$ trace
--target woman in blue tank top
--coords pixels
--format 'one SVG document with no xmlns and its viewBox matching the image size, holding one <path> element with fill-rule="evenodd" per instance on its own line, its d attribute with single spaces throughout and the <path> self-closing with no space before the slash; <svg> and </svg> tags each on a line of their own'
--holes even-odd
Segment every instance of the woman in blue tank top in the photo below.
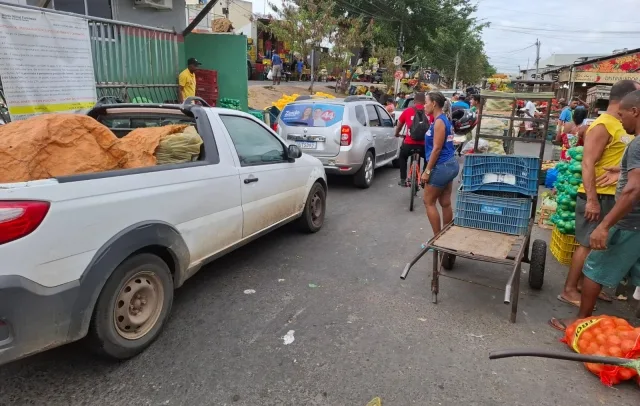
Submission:
<svg viewBox="0 0 640 406">
<path fill-rule="evenodd" d="M 422 182 L 425 186 L 423 199 L 426 209 L 428 218 L 434 234 L 440 233 L 443 225 L 450 223 L 453 219 L 453 213 L 451 203 L 452 185 L 459 172 L 459 165 L 455 157 L 455 147 L 453 143 L 454 134 L 449 120 L 443 110 L 446 100 L 445 96 L 439 92 L 429 92 L 426 98 L 425 107 L 426 114 L 432 114 L 435 119 L 425 136 L 425 154 L 427 161 L 426 168 L 422 175 Z M 442 209 L 442 223 L 436 204 L 439 203 Z"/>
</svg>

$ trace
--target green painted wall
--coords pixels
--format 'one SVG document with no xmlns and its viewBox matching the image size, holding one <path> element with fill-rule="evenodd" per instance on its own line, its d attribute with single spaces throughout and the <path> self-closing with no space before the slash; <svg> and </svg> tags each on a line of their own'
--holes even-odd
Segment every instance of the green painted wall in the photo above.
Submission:
<svg viewBox="0 0 640 406">
<path fill-rule="evenodd" d="M 180 63 L 183 68 L 187 58 L 194 57 L 202 63 L 202 68 L 216 70 L 218 74 L 219 97 L 236 99 L 240 101 L 240 106 L 244 111 L 248 111 L 248 85 L 246 56 L 247 52 L 247 37 L 242 35 L 218 34 L 192 33 L 184 38 L 185 48 L 185 56 Z"/>
</svg>

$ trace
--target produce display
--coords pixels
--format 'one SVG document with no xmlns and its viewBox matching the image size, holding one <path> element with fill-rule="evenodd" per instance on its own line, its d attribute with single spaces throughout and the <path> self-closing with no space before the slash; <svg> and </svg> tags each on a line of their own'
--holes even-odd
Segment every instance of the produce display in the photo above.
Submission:
<svg viewBox="0 0 640 406">
<path fill-rule="evenodd" d="M 570 162 L 560 162 L 554 167 L 559 171 L 554 186 L 557 192 L 557 212 L 550 218 L 561 234 L 574 234 L 575 230 L 575 211 L 578 189 L 582 182 L 582 170 L 583 148 L 580 146 L 569 149 L 568 153 L 571 158 Z"/>
<path fill-rule="evenodd" d="M 221 98 L 218 103 L 218 107 L 226 108 L 236 110 L 241 110 L 240 103 L 240 101 L 236 99 L 226 98 Z"/>
<path fill-rule="evenodd" d="M 279 109 L 278 110 L 282 111 L 286 105 L 294 101 L 301 95 L 297 94 L 287 95 L 283 93 L 282 97 L 275 102 L 272 103 L 272 105 Z M 312 96 L 315 98 L 320 98 L 333 99 L 336 97 L 327 93 L 321 92 L 317 92 Z"/>
<path fill-rule="evenodd" d="M 626 320 L 610 316 L 602 315 L 578 320 L 567 327 L 563 341 L 574 351 L 581 354 L 607 356 L 630 359 L 629 366 L 635 365 L 634 360 L 640 359 L 640 327 L 634 328 Z M 586 368 L 591 372 L 599 377 L 604 384 L 611 386 L 638 376 L 638 370 L 617 366 L 589 363 L 585 363 Z"/>
</svg>

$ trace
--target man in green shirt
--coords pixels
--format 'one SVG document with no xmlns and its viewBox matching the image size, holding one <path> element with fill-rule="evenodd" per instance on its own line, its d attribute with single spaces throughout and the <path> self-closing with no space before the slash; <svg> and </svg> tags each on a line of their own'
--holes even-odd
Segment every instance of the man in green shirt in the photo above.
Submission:
<svg viewBox="0 0 640 406">
<path fill-rule="evenodd" d="M 471 95 L 470 102 L 470 107 L 471 105 L 470 111 L 475 113 L 476 111 L 477 113 L 477 107 L 480 103 L 480 96 L 475 94 L 473 95 Z"/>
</svg>

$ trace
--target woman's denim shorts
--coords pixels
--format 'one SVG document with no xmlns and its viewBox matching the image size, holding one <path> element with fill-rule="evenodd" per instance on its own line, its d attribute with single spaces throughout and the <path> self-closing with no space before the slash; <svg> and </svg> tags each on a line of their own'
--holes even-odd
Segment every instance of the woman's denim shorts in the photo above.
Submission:
<svg viewBox="0 0 640 406">
<path fill-rule="evenodd" d="M 444 188 L 450 183 L 458 176 L 459 170 L 459 164 L 456 158 L 452 157 L 451 159 L 443 163 L 437 164 L 431 172 L 428 183 L 428 185 L 439 188 Z"/>
</svg>

